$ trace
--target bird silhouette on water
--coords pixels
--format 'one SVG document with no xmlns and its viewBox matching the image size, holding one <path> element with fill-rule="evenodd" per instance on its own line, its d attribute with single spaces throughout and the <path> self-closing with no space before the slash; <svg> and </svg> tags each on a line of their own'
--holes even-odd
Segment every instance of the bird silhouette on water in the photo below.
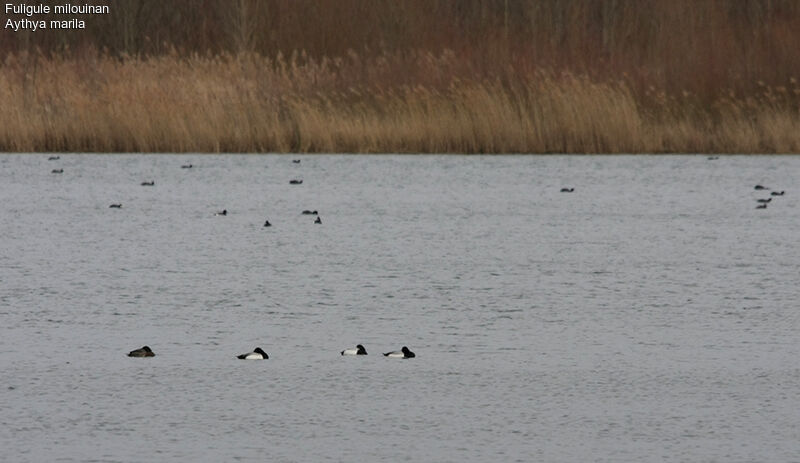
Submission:
<svg viewBox="0 0 800 463">
<path fill-rule="evenodd" d="M 152 351 L 150 347 L 145 345 L 142 348 L 134 350 L 128 353 L 129 358 L 130 357 L 154 357 L 155 355 L 153 351 Z"/>
</svg>

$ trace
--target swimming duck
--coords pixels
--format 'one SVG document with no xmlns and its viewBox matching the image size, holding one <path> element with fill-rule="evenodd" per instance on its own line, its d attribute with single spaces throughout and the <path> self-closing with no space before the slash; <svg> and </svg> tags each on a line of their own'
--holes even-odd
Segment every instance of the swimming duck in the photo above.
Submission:
<svg viewBox="0 0 800 463">
<path fill-rule="evenodd" d="M 565 193 L 569 193 L 574 192 L 574 188 L 562 188 L 560 191 L 560 192 Z"/>
<path fill-rule="evenodd" d="M 757 206 L 756 209 L 767 209 L 767 204 L 761 204 Z"/>
<path fill-rule="evenodd" d="M 267 220 L 266 220 L 263 226 L 264 227 L 270 227 L 273 225 Z"/>
<path fill-rule="evenodd" d="M 226 216 L 227 214 L 227 210 L 225 209 L 223 210 L 215 213 L 215 216 Z"/>
<path fill-rule="evenodd" d="M 761 185 L 756 185 L 754 188 L 754 189 L 759 191 L 762 190 L 766 190 L 770 189 Z"/>
<path fill-rule="evenodd" d="M 251 360 L 261 360 L 269 358 L 266 352 L 264 352 L 259 346 L 253 350 L 255 351 L 249 353 L 243 354 L 237 356 L 238 359 Z"/>
<path fill-rule="evenodd" d="M 403 358 L 405 359 L 410 358 L 414 358 L 416 355 L 405 346 L 399 351 L 394 351 L 382 354 L 385 356 L 391 358 Z"/>
<path fill-rule="evenodd" d="M 769 198 L 765 199 L 757 199 L 757 202 L 765 204 L 771 202 L 772 198 Z"/>
<path fill-rule="evenodd" d="M 783 190 L 779 192 L 775 191 L 771 192 L 771 196 L 783 196 L 785 192 Z"/>
<path fill-rule="evenodd" d="M 51 156 L 47 159 L 50 161 L 59 160 L 60 158 L 60 156 Z"/>
<path fill-rule="evenodd" d="M 189 169 L 193 168 L 193 164 L 185 164 L 187 165 L 182 165 L 181 168 L 184 169 Z"/>
<path fill-rule="evenodd" d="M 120 203 L 115 203 L 117 204 L 113 204 L 109 205 L 109 208 L 113 208 L 120 209 L 122 208 L 122 204 Z"/>
<path fill-rule="evenodd" d="M 127 354 L 130 357 L 154 357 L 155 355 L 151 349 L 150 347 L 146 345 L 139 349 L 137 349 L 132 351 Z"/>
<path fill-rule="evenodd" d="M 154 181 L 146 181 L 141 183 L 141 186 L 154 186 Z"/>
<path fill-rule="evenodd" d="M 313 211 L 309 210 L 304 210 L 302 213 L 302 215 L 318 215 L 318 211 L 316 210 Z"/>
<path fill-rule="evenodd" d="M 294 180 L 290 180 L 290 185 L 299 185 L 303 183 L 303 180 L 296 179 Z"/>
<path fill-rule="evenodd" d="M 318 216 L 314 222 L 316 224 L 322 224 L 321 218 Z"/>
<path fill-rule="evenodd" d="M 355 347 L 357 348 L 352 348 L 341 351 L 341 355 L 343 356 L 348 355 L 367 355 L 367 353 L 363 345 L 359 344 Z"/>
<path fill-rule="evenodd" d="M 64 172 L 62 168 L 58 168 L 60 169 L 54 169 L 50 172 L 56 174 L 60 174 Z"/>
<path fill-rule="evenodd" d="M 300 164 L 301 162 L 301 160 L 299 159 L 294 159 L 292 162 L 296 164 Z"/>
</svg>

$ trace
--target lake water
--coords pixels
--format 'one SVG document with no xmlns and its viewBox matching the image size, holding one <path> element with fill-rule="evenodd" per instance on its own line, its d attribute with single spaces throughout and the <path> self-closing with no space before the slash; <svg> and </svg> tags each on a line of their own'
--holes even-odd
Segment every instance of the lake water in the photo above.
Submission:
<svg viewBox="0 0 800 463">
<path fill-rule="evenodd" d="M 791 156 L 600 156 L 360 156 L 64 155 L 50 162 L 47 155 L 0 155 L 0 371 L 0 460 L 11 462 L 68 462 L 239 461 L 634 462 L 653 461 L 784 462 L 800 460 L 800 305 L 798 301 L 800 206 L 800 158 Z M 753 189 L 757 183 L 787 192 L 757 211 L 755 199 L 771 197 Z M 414 360 L 387 359 L 380 354 L 406 345 L 418 354 Z M 260 345 L 271 359 L 246 363 L 234 357 Z M 127 358 L 127 352 L 147 344 L 158 354 L 152 359 Z M 341 357 L 338 352 L 361 342 L 367 357 Z M 305 208 L 318 210 L 323 224 L 300 212 Z"/>
</svg>

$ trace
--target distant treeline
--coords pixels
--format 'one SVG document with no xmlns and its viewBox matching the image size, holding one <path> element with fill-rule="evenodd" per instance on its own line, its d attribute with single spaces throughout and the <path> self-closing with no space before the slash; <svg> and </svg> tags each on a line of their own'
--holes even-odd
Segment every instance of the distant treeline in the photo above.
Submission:
<svg viewBox="0 0 800 463">
<path fill-rule="evenodd" d="M 86 17 L 87 31 L 0 32 L 0 151 L 245 151 L 450 152 L 473 153 L 508 152 L 800 152 L 800 0 L 136 0 L 96 1 L 92 4 L 109 4 L 112 14 Z"/>
<path fill-rule="evenodd" d="M 109 1 L 93 0 L 88 3 L 111 5 L 111 15 L 87 17 L 88 31 L 1 32 L 0 54 L 39 49 L 46 54 L 57 52 L 76 52 L 88 46 L 115 55 L 149 56 L 176 53 L 183 55 L 249 51 L 269 57 L 303 51 L 313 58 L 345 56 L 350 49 L 363 56 L 401 50 L 452 51 L 480 67 L 496 68 L 499 59 L 523 60 L 534 66 L 600 74 L 644 74 L 649 84 L 668 90 L 705 92 L 710 87 L 742 88 L 760 81 L 775 84 L 800 76 L 800 2 L 796 0 L 167 0 L 139 0 Z"/>
</svg>

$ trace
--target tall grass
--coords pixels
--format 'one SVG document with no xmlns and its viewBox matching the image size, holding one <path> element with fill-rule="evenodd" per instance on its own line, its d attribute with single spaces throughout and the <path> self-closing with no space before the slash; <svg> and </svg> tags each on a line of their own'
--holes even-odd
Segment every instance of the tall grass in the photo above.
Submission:
<svg viewBox="0 0 800 463">
<path fill-rule="evenodd" d="M 0 32 L 0 146 L 1 150 L 131 151 L 562 152 L 799 152 L 800 4 L 797 0 L 176 0 L 86 0 L 111 6 L 112 15 L 88 17 L 86 31 Z"/>
<path fill-rule="evenodd" d="M 351 51 L 336 59 L 318 58 L 302 53 L 272 57 L 247 52 L 184 56 L 177 52 L 158 56 L 118 58 L 88 50 L 66 56 L 25 53 L 8 55 L 0 68 L 0 151 L 175 152 L 431 152 L 482 153 L 507 152 L 538 153 L 563 152 L 611 153 L 620 152 L 800 152 L 800 87 L 794 77 L 777 86 L 763 81 L 704 94 L 689 89 L 673 92 L 624 73 L 617 78 L 550 67 L 536 67 L 528 61 L 498 57 L 489 71 L 458 53 L 402 50 L 362 54 Z"/>
</svg>

